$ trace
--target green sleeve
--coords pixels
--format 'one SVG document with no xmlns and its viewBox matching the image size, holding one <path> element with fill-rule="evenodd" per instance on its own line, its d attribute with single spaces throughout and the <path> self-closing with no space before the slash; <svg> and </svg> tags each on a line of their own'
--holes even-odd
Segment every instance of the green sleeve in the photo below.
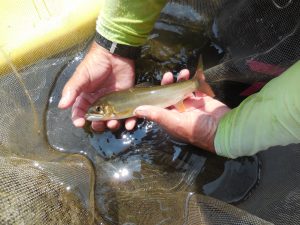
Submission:
<svg viewBox="0 0 300 225">
<path fill-rule="evenodd" d="M 126 45 L 137 46 L 144 44 L 147 38 L 153 27 L 156 20 L 165 4 L 167 0 L 103 0 L 100 14 L 98 18 L 96 28 L 97 32 L 103 36 L 107 39 L 114 42 Z"/>
<path fill-rule="evenodd" d="M 258 93 L 249 97 L 242 102 L 240 106 L 232 110 L 222 118 L 219 124 L 214 142 L 217 154 L 225 157 L 234 158 L 241 156 L 245 156 L 252 155 L 260 151 L 270 147 L 279 145 L 284 146 L 293 143 L 300 143 L 300 61 L 299 61 L 286 71 L 280 76 L 272 80 Z"/>
</svg>

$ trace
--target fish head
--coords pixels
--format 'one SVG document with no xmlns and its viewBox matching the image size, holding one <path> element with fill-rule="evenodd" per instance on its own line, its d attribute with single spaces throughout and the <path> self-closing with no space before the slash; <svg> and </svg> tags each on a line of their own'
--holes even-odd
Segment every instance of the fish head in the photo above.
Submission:
<svg viewBox="0 0 300 225">
<path fill-rule="evenodd" d="M 90 121 L 103 121 L 107 120 L 114 119 L 114 111 L 112 106 L 105 104 L 97 104 L 92 106 L 91 106 L 88 111 L 86 115 L 85 116 L 86 119 Z"/>
</svg>

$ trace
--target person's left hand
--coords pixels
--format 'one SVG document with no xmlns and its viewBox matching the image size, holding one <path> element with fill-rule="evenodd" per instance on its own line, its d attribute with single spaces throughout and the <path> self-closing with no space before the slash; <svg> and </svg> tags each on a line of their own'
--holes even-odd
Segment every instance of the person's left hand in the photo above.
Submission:
<svg viewBox="0 0 300 225">
<path fill-rule="evenodd" d="M 214 141 L 215 136 L 219 121 L 230 109 L 221 102 L 200 92 L 196 92 L 184 100 L 186 111 L 180 112 L 173 106 L 168 109 L 152 106 L 140 106 L 135 111 L 135 116 L 148 119 L 157 123 L 165 129 L 170 135 L 211 152 L 215 152 Z M 173 83 L 173 74 L 169 72 L 164 75 L 161 83 L 162 85 L 166 84 Z M 189 70 L 182 70 L 178 76 L 178 80 L 187 80 L 189 77 Z"/>
</svg>

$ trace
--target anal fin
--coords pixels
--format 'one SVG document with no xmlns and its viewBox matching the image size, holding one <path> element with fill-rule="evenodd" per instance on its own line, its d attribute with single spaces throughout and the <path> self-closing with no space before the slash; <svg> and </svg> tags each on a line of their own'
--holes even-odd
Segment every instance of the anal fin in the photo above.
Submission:
<svg viewBox="0 0 300 225">
<path fill-rule="evenodd" d="M 180 101 L 174 105 L 176 109 L 180 112 L 182 112 L 186 111 L 185 105 L 184 104 L 182 99 L 181 101 Z"/>
</svg>

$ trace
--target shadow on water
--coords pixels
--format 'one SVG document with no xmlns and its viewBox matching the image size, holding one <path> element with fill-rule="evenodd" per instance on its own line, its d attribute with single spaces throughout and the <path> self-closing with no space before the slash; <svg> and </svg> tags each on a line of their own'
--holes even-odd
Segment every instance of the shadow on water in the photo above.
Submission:
<svg viewBox="0 0 300 225">
<path fill-rule="evenodd" d="M 59 76 L 52 91 L 47 112 L 47 134 L 49 143 L 53 148 L 63 152 L 80 153 L 85 155 L 93 162 L 96 173 L 96 197 L 97 206 L 107 220 L 112 221 L 119 217 L 122 212 L 118 212 L 120 198 L 130 198 L 142 191 L 150 195 L 157 192 L 161 195 L 183 191 L 205 194 L 229 203 L 235 203 L 243 200 L 257 183 L 259 176 L 259 160 L 257 156 L 241 158 L 234 160 L 219 157 L 187 144 L 175 141 L 161 128 L 153 122 L 140 120 L 135 130 L 129 132 L 122 128 L 114 133 L 107 131 L 102 134 L 91 132 L 88 126 L 84 129 L 74 129 L 70 119 L 71 111 L 67 110 L 63 111 L 58 109 L 57 106 L 62 88 L 84 56 L 81 52 L 74 60 L 69 63 Z M 143 46 L 142 57 L 137 63 L 137 83 L 148 81 L 158 85 L 164 71 L 171 71 L 175 73 L 186 67 L 194 72 L 200 52 L 203 56 L 205 66 L 210 67 L 218 63 L 222 56 L 207 37 L 203 34 L 211 22 L 197 17 L 193 23 L 199 22 L 197 27 L 192 29 L 177 21 L 169 22 L 166 14 L 158 21 L 147 45 Z"/>
</svg>

